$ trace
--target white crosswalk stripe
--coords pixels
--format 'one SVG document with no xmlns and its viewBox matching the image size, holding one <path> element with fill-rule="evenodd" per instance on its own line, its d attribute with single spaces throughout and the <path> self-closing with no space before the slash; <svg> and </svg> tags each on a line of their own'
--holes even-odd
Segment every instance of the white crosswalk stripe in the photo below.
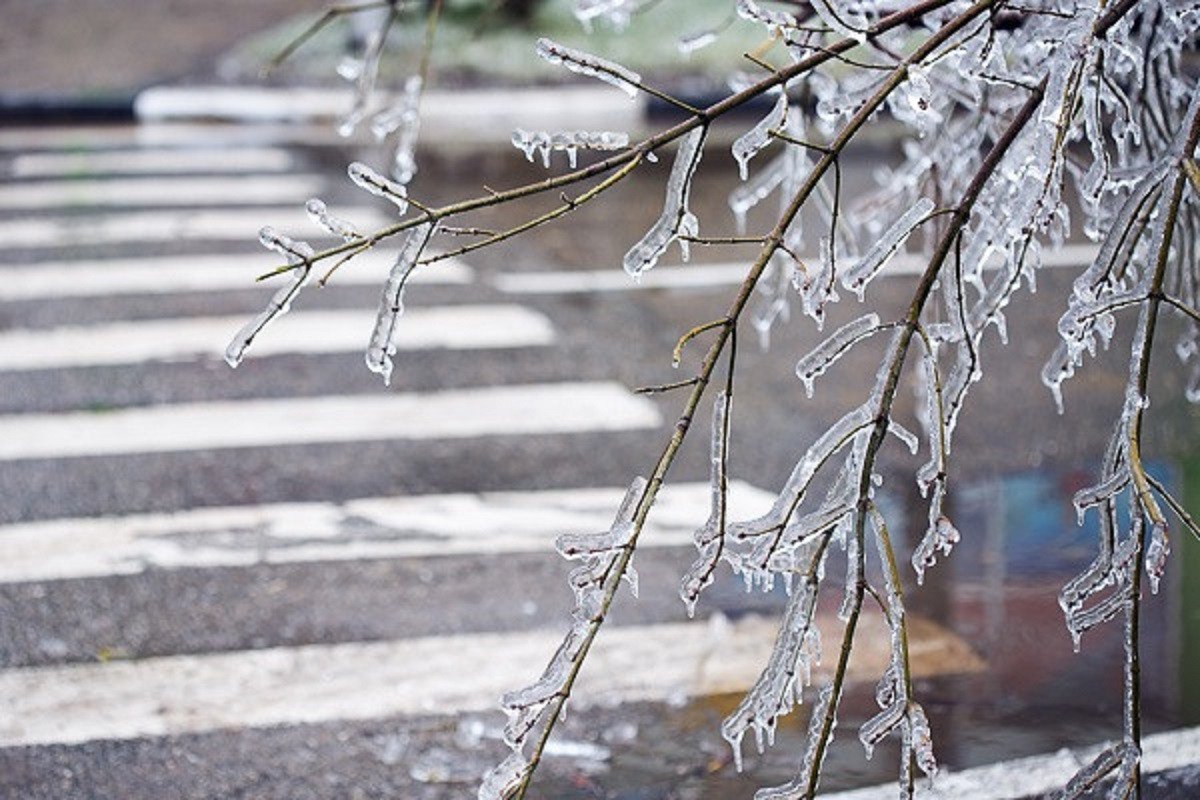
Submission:
<svg viewBox="0 0 1200 800">
<path fill-rule="evenodd" d="M 339 503 L 287 503 L 184 510 L 179 512 L 84 519 L 56 519 L 0 526 L 0 583 L 141 574 L 147 570 L 370 559 L 549 551 L 556 536 L 564 532 L 607 529 L 624 492 L 620 487 L 469 494 L 418 495 L 389 498 L 362 498 Z M 647 547 L 688 546 L 706 513 L 709 485 L 688 483 L 664 486 L 642 539 Z M 769 509 L 773 496 L 738 480 L 730 482 L 729 512 L 737 518 L 750 518 Z"/>
<path fill-rule="evenodd" d="M 0 416 L 0 460 L 70 457 L 361 441 L 421 440 L 480 436 L 655 429 L 662 421 L 654 404 L 613 383 L 562 383 L 493 387 L 424 393 L 178 404 L 95 412 Z"/>
<path fill-rule="evenodd" d="M 11 183 L 0 189 L 0 210 L 40 210 L 60 208 L 83 208 L 119 206 L 260 205 L 279 205 L 303 200 L 320 192 L 325 184 L 321 176 L 292 174 L 280 175 L 252 175 L 161 178 L 157 177 L 111 178 L 100 180 L 61 180 Z"/>
<path fill-rule="evenodd" d="M 33 370 L 160 361 L 183 361 L 206 357 L 220 357 L 228 340 L 246 321 L 244 316 L 231 316 L 142 321 L 0 333 L 0 370 Z M 515 305 L 420 307 L 407 313 L 396 343 L 400 351 L 435 349 L 484 349 L 549 345 L 554 333 L 545 316 Z M 362 350 L 376 319 L 372 310 L 294 312 L 277 320 L 255 340 L 249 359 L 276 354 L 352 352 Z"/>
<path fill-rule="evenodd" d="M 256 147 L 243 147 L 194 149 L 120 150 L 80 153 L 76 152 L 50 152 L 21 154 L 12 158 L 9 168 L 11 175 L 19 178 L 76 177 L 92 177 L 104 175 L 213 173 L 226 171 L 257 172 L 286 171 L 295 163 L 290 152 L 282 147 Z"/>
<path fill-rule="evenodd" d="M 308 646 L 0 672 L 0 747 L 193 733 L 214 730 L 407 715 L 450 714 L 494 709 L 498 695 L 529 680 L 532 665 L 545 661 L 561 640 L 562 632 L 539 630 L 515 633 L 450 635 L 382 642 Z M 757 678 L 770 651 L 777 623 L 751 616 L 734 623 L 697 624 L 687 623 L 610 627 L 595 643 L 572 700 L 574 710 L 600 703 L 644 701 L 745 691 Z M 873 679 L 886 667 L 890 653 L 882 619 L 872 616 L 863 622 L 862 645 L 855 649 L 851 680 Z M 916 677 L 929 675 L 928 650 L 914 647 L 912 669 Z M 840 622 L 831 614 L 817 620 L 826 637 L 835 637 Z M 959 644 L 963 672 L 978 671 L 980 662 Z"/>
<path fill-rule="evenodd" d="M 37 248 L 209 240 L 232 241 L 255 241 L 261 227 L 268 224 L 306 239 L 318 230 L 298 203 L 294 206 L 257 208 L 249 211 L 213 210 L 148 211 L 112 215 L 87 215 L 71 217 L 12 219 L 0 221 L 0 239 L 10 248 Z M 374 230 L 391 222 L 373 208 L 352 207 L 335 209 L 338 214 L 365 230 Z"/>
<path fill-rule="evenodd" d="M 0 266 L 0 301 L 152 294 L 182 294 L 205 291 L 243 290 L 254 286 L 253 279 L 279 266 L 279 259 L 265 252 L 240 254 L 154 257 L 49 262 L 44 260 L 31 266 Z M 339 270 L 330 282 L 331 286 L 358 285 L 382 286 L 396 255 L 381 247 L 360 255 Z M 459 260 L 447 259 L 415 271 L 410 279 L 411 285 L 442 284 L 464 285 L 473 281 L 474 271 Z"/>
</svg>

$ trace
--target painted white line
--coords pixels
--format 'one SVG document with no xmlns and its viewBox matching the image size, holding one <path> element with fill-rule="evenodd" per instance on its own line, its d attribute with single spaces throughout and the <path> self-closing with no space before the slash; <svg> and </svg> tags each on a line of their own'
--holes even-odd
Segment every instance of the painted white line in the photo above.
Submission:
<svg viewBox="0 0 1200 800">
<path fill-rule="evenodd" d="M 633 100 L 609 87 L 566 86 L 534 89 L 429 91 L 422 99 L 422 132 L 431 131 L 436 139 L 501 141 L 515 125 L 530 129 L 574 127 L 636 131 L 644 126 L 644 99 Z M 139 94 L 135 102 L 135 111 L 142 120 L 217 119 L 255 123 L 297 120 L 332 119 L 345 113 L 351 104 L 351 93 L 344 89 L 276 89 L 257 87 L 207 86 L 184 87 L 154 87 Z M 380 106 L 385 108 L 392 99 L 380 95 Z"/>
<path fill-rule="evenodd" d="M 422 394 L 393 394 L 179 404 L 101 412 L 75 412 L 59 414 L 25 414 L 0 417 L 0 460 L 70 457 L 337 442 L 405 440 L 648 429 L 658 427 L 662 420 L 654 404 L 614 383 L 594 382 L 521 385 L 445 391 Z"/>
<path fill-rule="evenodd" d="M 315 226 L 298 202 L 294 205 L 235 211 L 219 210 L 151 211 L 109 215 L 85 215 L 52 218 L 36 217 L 0 221 L 0 240 L 9 248 L 74 247 L 104 244 L 192 240 L 255 241 L 261 227 L 268 224 L 302 238 L 318 239 Z M 371 207 L 335 208 L 336 213 L 359 226 L 361 230 L 372 230 L 393 221 Z"/>
<path fill-rule="evenodd" d="M 288 174 L 284 175 L 240 175 L 232 176 L 115 178 L 100 180 L 62 180 L 10 183 L 0 186 L 0 209 L 23 209 L 33 210 L 119 206 L 276 205 L 291 202 L 300 203 L 321 191 L 326 182 L 320 176 Z"/>
<path fill-rule="evenodd" d="M 62 150 L 93 152 L 102 149 L 122 149 L 134 147 L 165 148 L 299 144 L 319 146 L 345 146 L 348 140 L 339 136 L 329 123 L 224 124 L 173 122 L 143 122 L 129 125 L 92 125 L 57 127 L 0 127 L 0 151 L 39 151 Z M 368 144 L 371 137 L 370 131 L 360 131 L 348 142 Z"/>
<path fill-rule="evenodd" d="M 300 503 L 200 509 L 170 513 L 98 518 L 71 518 L 0 526 L 0 583 L 71 579 L 139 574 L 151 570 L 250 566 L 248 565 L 552 551 L 554 537 L 566 531 L 606 530 L 626 490 L 617 487 L 472 494 L 423 495 L 393 498 L 367 498 L 340 503 Z M 659 494 L 641 540 L 643 547 L 691 546 L 693 533 L 708 517 L 708 483 L 668 484 Z M 736 519 L 751 518 L 768 510 L 775 496 L 736 480 L 730 484 L 730 512 Z"/>
<path fill-rule="evenodd" d="M 647 289 L 700 289 L 740 284 L 747 274 L 749 262 L 661 266 L 644 274 L 638 283 L 618 268 L 603 270 L 553 271 L 500 274 L 494 278 L 494 284 L 500 291 L 517 294 L 539 294 L 632 291 Z M 1092 261 L 1098 251 L 1098 246 L 1087 244 L 1066 245 L 1058 251 L 1044 251 L 1043 265 L 1050 268 L 1080 267 Z M 928 262 L 915 256 L 901 255 L 890 261 L 884 273 L 884 277 L 920 274 Z"/>
<path fill-rule="evenodd" d="M 254 147 L 232 148 L 211 147 L 192 149 L 160 149 L 32 153 L 13 157 L 9 168 L 12 176 L 20 178 L 77 177 L 102 177 L 109 174 L 123 175 L 140 174 L 177 174 L 227 172 L 281 172 L 293 167 L 293 156 L 285 149 L 277 147 Z"/>
<path fill-rule="evenodd" d="M 0 747 L 185 734 L 204 731 L 413 715 L 494 711 L 500 693 L 529 683 L 560 642 L 562 631 L 444 636 L 380 642 L 280 648 L 196 656 L 173 656 L 130 662 L 14 670 L 0 673 Z M 572 694 L 573 708 L 641 701 L 663 701 L 683 694 L 696 696 L 745 691 L 764 666 L 776 632 L 776 622 L 749 615 L 733 624 L 721 617 L 690 623 L 607 627 L 595 643 Z M 979 663 L 968 647 L 941 630 L 920 644 L 911 664 L 916 675 L 978 669 Z M 888 664 L 887 635 L 877 614 L 864 617 L 849 671 L 850 680 L 875 680 Z M 841 625 L 832 615 L 817 620 L 824 636 L 836 637 Z M 958 655 L 957 667 L 938 659 L 951 652 Z"/>
<path fill-rule="evenodd" d="M 0 266 L 0 301 L 142 294 L 160 294 L 251 289 L 255 286 L 254 279 L 279 265 L 279 258 L 264 251 L 237 254 L 43 262 L 28 266 Z M 396 255 L 385 244 L 359 256 L 339 269 L 328 286 L 351 285 L 382 286 Z M 474 280 L 474 270 L 456 259 L 448 259 L 415 271 L 410 280 L 413 285 L 466 284 Z"/>
<path fill-rule="evenodd" d="M 956 772 L 941 770 L 931 788 L 926 781 L 919 782 L 916 797 L 922 800 L 1014 800 L 1061 790 L 1076 771 L 1093 759 L 1105 745 L 1098 745 L 1081 751 L 1063 749 L 1056 752 L 998 763 Z M 1142 745 L 1144 774 L 1159 772 L 1200 763 L 1200 726 L 1143 737 Z M 892 800 L 898 792 L 895 783 L 868 788 L 823 795 L 827 800 Z"/>
<path fill-rule="evenodd" d="M 186 361 L 220 357 L 227 342 L 250 316 L 178 318 L 0 333 L 0 370 L 36 370 L 100 365 L 135 364 L 150 361 Z M 397 342 L 398 350 L 459 349 L 484 349 L 549 345 L 555 336 L 548 318 L 517 305 L 465 305 L 413 309 L 405 314 Z M 250 358 L 276 354 L 353 352 L 364 350 L 376 317 L 372 310 L 295 312 L 280 318 L 256 339 L 249 352 Z"/>
</svg>

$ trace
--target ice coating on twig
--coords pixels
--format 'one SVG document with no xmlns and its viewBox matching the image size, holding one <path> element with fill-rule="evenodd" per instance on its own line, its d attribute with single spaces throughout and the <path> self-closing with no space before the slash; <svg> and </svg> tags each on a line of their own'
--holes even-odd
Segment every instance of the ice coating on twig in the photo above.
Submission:
<svg viewBox="0 0 1200 800">
<path fill-rule="evenodd" d="M 859 735 L 867 760 L 871 759 L 875 747 L 881 741 L 892 731 L 900 725 L 904 719 L 907 706 L 906 698 L 900 693 L 893 692 L 894 696 L 889 703 L 885 705 L 881 711 L 869 719 L 860 727 Z M 891 674 L 886 674 L 882 680 L 892 680 Z"/>
<path fill-rule="evenodd" d="M 562 692 L 568 679 L 572 665 L 579 656 L 585 639 L 588 623 L 576 619 L 550 660 L 539 679 L 526 687 L 506 693 L 501 699 L 501 707 L 509 718 L 504 730 L 504 742 L 516 753 L 522 752 L 531 732 L 537 728 L 550 702 Z"/>
<path fill-rule="evenodd" d="M 699 555 L 682 578 L 680 588 L 680 595 L 685 605 L 689 618 L 694 617 L 697 601 L 702 591 L 712 583 L 715 570 L 723 548 L 724 526 L 726 516 L 727 482 L 726 468 L 728 451 L 728 422 L 731 398 L 722 390 L 714 401 L 711 431 L 710 458 L 710 514 L 706 523 L 694 532 L 693 539 Z"/>
<path fill-rule="evenodd" d="M 381 375 L 386 385 L 390 385 L 390 377 L 393 369 L 392 356 L 396 351 L 396 338 L 399 328 L 399 319 L 403 312 L 403 295 L 407 282 L 434 230 L 435 223 L 425 222 L 416 226 L 410 231 L 392 268 L 383 290 L 375 325 L 366 352 L 366 364 L 369 370 Z"/>
<path fill-rule="evenodd" d="M 811 667 L 819 657 L 819 643 L 812 625 L 817 593 L 816 582 L 805 578 L 790 599 L 766 667 L 734 711 L 722 722 L 721 733 L 732 749 L 737 770 L 742 771 L 742 742 L 747 731 L 753 731 L 758 752 L 762 753 L 767 743 L 772 743 L 779 718 L 787 714 L 800 702 L 803 689 Z"/>
<path fill-rule="evenodd" d="M 789 13 L 761 7 L 755 0 L 738 0 L 736 7 L 736 12 L 738 16 L 749 21 L 760 23 L 767 27 L 769 32 L 774 33 L 797 27 L 799 23 L 795 17 Z"/>
<path fill-rule="evenodd" d="M 350 223 L 335 216 L 329 212 L 326 204 L 318 198 L 312 198 L 307 201 L 305 207 L 307 212 L 311 219 L 328 232 L 347 242 L 363 238 L 361 233 Z"/>
<path fill-rule="evenodd" d="M 796 368 L 796 373 L 804 386 L 807 397 L 812 398 L 815 379 L 819 377 L 856 343 L 879 329 L 881 321 L 876 313 L 869 313 L 842 326 L 798 362 Z"/>
<path fill-rule="evenodd" d="M 922 197 L 900 216 L 876 241 L 872 246 L 854 266 L 844 272 L 841 278 L 842 285 L 850 291 L 854 292 L 860 301 L 864 300 L 866 287 L 873 277 L 878 274 L 886 263 L 903 244 L 916 228 L 935 208 L 933 201 L 927 197 Z"/>
<path fill-rule="evenodd" d="M 634 534 L 634 517 L 639 503 L 646 490 L 646 480 L 638 476 L 630 486 L 620 506 L 612 527 L 606 532 L 583 534 L 562 534 L 555 542 L 556 548 L 563 557 L 583 561 L 582 565 L 573 570 L 568 579 L 576 598 L 574 617 L 580 621 L 593 622 L 601 612 L 605 588 L 604 580 Z M 624 577 L 630 585 L 632 594 L 637 595 L 637 574 L 631 563 L 626 566 Z"/>
<path fill-rule="evenodd" d="M 567 558 L 584 562 L 572 572 L 568 580 L 576 598 L 571 627 L 538 679 L 525 687 L 506 693 L 501 699 L 501 706 L 508 716 L 504 734 L 505 741 L 515 753 L 521 753 L 533 731 L 550 723 L 546 714 L 557 697 L 565 703 L 567 686 L 591 629 L 598 623 L 603 610 L 603 599 L 611 572 L 634 533 L 634 518 L 647 486 L 646 479 L 639 477 L 634 480 L 622 501 L 611 528 L 606 532 L 586 534 L 563 534 L 556 542 L 556 548 Z M 505 775 L 513 774 L 518 762 L 497 768 Z"/>
<path fill-rule="evenodd" d="M 381 28 L 371 31 L 366 40 L 361 57 L 345 59 L 338 67 L 338 73 L 345 79 L 356 84 L 351 108 L 339 119 L 337 131 L 340 136 L 347 137 L 351 136 L 359 123 L 367 117 L 378 76 L 381 58 L 387 31 L 391 23 L 390 16 L 387 23 Z"/>
<path fill-rule="evenodd" d="M 957 529 L 945 515 L 939 515 L 934 519 L 912 556 L 912 565 L 917 575 L 918 585 L 923 584 L 925 570 L 936 564 L 939 551 L 942 555 L 949 555 L 953 547 L 960 539 L 960 535 Z M 940 487 L 935 487 L 935 494 L 939 491 Z"/>
<path fill-rule="evenodd" d="M 788 142 L 784 150 L 748 179 L 737 185 L 728 195 L 728 204 L 734 216 L 736 229 L 740 235 L 746 232 L 746 216 L 749 211 L 778 188 L 781 188 L 780 206 L 784 207 L 812 166 L 807 148 Z M 787 113 L 785 130 L 789 135 L 798 139 L 805 135 L 805 117 L 797 107 L 791 107 Z M 787 232 L 786 245 L 796 251 L 802 244 L 802 222 L 797 218 Z"/>
<path fill-rule="evenodd" d="M 571 169 L 577 166 L 577 155 L 579 150 L 613 151 L 627 147 L 629 143 L 628 133 L 611 131 L 571 131 L 552 133 L 544 131 L 528 131 L 517 127 L 513 132 L 511 139 L 513 145 L 524 153 L 527 159 L 532 163 L 535 151 L 540 153 L 544 166 L 548 168 L 550 164 L 550 155 L 552 151 L 566 151 Z"/>
<path fill-rule="evenodd" d="M 272 321 L 288 312 L 292 302 L 309 280 L 315 251 L 307 242 L 294 240 L 266 225 L 260 230 L 259 239 L 263 246 L 283 256 L 288 264 L 296 267 L 288 273 L 290 282 L 278 289 L 265 309 L 243 326 L 232 339 L 225 351 L 225 362 L 234 369 L 241 363 L 247 350 L 253 341 Z"/>
<path fill-rule="evenodd" d="M 486 773 L 478 791 L 478 800 L 505 800 L 523 781 L 531 768 L 529 760 L 520 752 L 513 752 L 499 764 L 491 769 Z"/>
<path fill-rule="evenodd" d="M 1158 594 L 1161 579 L 1165 572 L 1170 549 L 1167 527 L 1164 522 L 1156 522 L 1151 525 L 1150 538 L 1144 560 L 1146 572 L 1152 593 Z"/>
<path fill-rule="evenodd" d="M 587 31 L 591 32 L 593 21 L 598 18 L 605 19 L 617 30 L 621 30 L 628 26 L 632 13 L 646 0 L 575 0 L 573 11 L 575 17 Z"/>
<path fill-rule="evenodd" d="M 407 211 L 409 205 L 406 186 L 383 176 L 368 166 L 360 162 L 352 162 L 348 167 L 347 171 L 350 178 L 356 185 L 374 196 L 385 199 L 397 206 L 397 214 L 401 216 Z"/>
<path fill-rule="evenodd" d="M 640 75 L 612 61 L 572 48 L 558 44 L 544 37 L 537 40 L 536 51 L 539 56 L 551 64 L 560 64 L 570 71 L 582 75 L 596 78 L 623 91 L 631 98 L 636 97 L 642 79 Z"/>
<path fill-rule="evenodd" d="M 1086 510 L 1109 500 L 1128 484 L 1130 480 L 1130 474 L 1127 466 L 1123 466 L 1115 470 L 1098 484 L 1079 490 L 1073 497 L 1072 503 L 1077 512 L 1078 524 L 1082 526 Z"/>
<path fill-rule="evenodd" d="M 415 154 L 420 128 L 420 105 L 424 82 L 420 75 L 412 75 L 406 80 L 403 95 L 398 105 L 392 109 L 376 116 L 372 122 L 372 131 L 377 139 L 382 140 L 395 131 L 399 131 L 396 141 L 392 160 L 391 173 L 396 182 L 402 185 L 407 185 L 417 173 Z"/>
<path fill-rule="evenodd" d="M 744 182 L 748 177 L 748 163 L 755 155 L 769 144 L 771 139 L 770 132 L 781 128 L 786 118 L 788 102 L 786 93 L 781 93 L 766 116 L 747 132 L 736 139 L 732 146 L 732 155 L 738 164 L 740 177 Z"/>
<path fill-rule="evenodd" d="M 933 751 L 932 732 L 926 715 L 922 707 L 917 702 L 911 702 L 908 711 L 908 723 L 911 746 L 917 765 L 929 778 L 933 778 L 939 770 Z"/>
<path fill-rule="evenodd" d="M 1091 761 L 1079 770 L 1062 790 L 1054 795 L 1053 800 L 1075 800 L 1083 796 L 1089 789 L 1102 780 L 1125 760 L 1130 745 L 1122 742 L 1104 749 Z M 1117 784 L 1121 783 L 1118 778 Z"/>
<path fill-rule="evenodd" d="M 888 419 L 887 432 L 899 439 L 913 456 L 918 453 L 920 446 L 920 442 L 918 436 L 900 423 L 893 419 Z"/>
<path fill-rule="evenodd" d="M 755 519 L 730 525 L 728 535 L 740 538 L 749 538 L 761 531 L 774 529 L 785 525 L 793 509 L 804 497 L 817 470 L 834 454 L 851 443 L 856 436 L 862 435 L 873 418 L 872 409 L 866 404 L 847 413 L 828 429 L 812 444 L 803 457 L 795 466 L 772 508 L 764 515 Z"/>
<path fill-rule="evenodd" d="M 812 0 L 811 5 L 821 19 L 837 34 L 861 42 L 866 41 L 866 32 L 868 25 L 866 19 L 857 12 L 853 12 L 845 8 L 835 8 L 834 4 L 835 0 Z"/>
<path fill-rule="evenodd" d="M 692 180 L 701 157 L 707 128 L 702 125 L 684 136 L 677 152 L 667 184 L 664 207 L 660 216 L 643 237 L 626 254 L 623 260 L 624 270 L 635 279 L 654 266 L 672 241 L 679 239 L 685 261 L 688 254 L 687 243 L 681 238 L 698 236 L 698 221 L 688 208 L 688 203 Z"/>
</svg>

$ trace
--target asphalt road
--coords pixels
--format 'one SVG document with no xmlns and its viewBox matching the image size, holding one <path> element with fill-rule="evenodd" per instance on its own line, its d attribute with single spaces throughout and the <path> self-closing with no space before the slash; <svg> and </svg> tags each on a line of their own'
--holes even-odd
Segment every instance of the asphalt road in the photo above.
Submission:
<svg viewBox="0 0 1200 800">
<path fill-rule="evenodd" d="M 273 263 L 252 241 L 262 223 L 311 234 L 298 209 L 313 192 L 366 227 L 382 225 L 388 212 L 342 178 L 347 147 L 252 138 L 243 130 L 184 128 L 157 145 L 136 129 L 7 131 L 0 138 L 0 227 L 8 237 L 0 261 L 0 766 L 0 796 L 18 798 L 444 798 L 468 796 L 479 773 L 502 754 L 495 696 L 532 678 L 554 646 L 567 612 L 566 566 L 550 549 L 556 533 L 606 528 L 625 485 L 650 469 L 679 412 L 679 396 L 636 396 L 631 389 L 687 375 L 669 368 L 671 346 L 685 329 L 719 316 L 736 286 L 745 248 L 701 249 L 706 271 L 664 263 L 640 285 L 611 280 L 625 247 L 656 214 L 667 164 L 637 177 L 570 221 L 431 270 L 406 296 L 408 334 L 389 389 L 363 367 L 362 355 L 386 262 L 345 266 L 326 289 L 310 288 L 285 326 L 264 333 L 262 354 L 232 372 L 219 358 L 227 337 L 272 294 L 251 281 Z M 536 797 L 750 797 L 754 786 L 788 779 L 805 727 L 802 718 L 781 731 L 781 743 L 738 778 L 715 730 L 732 694 L 756 677 L 782 596 L 742 593 L 732 580 L 715 585 L 690 623 L 675 593 L 693 529 L 708 516 L 706 422 L 683 450 L 638 562 L 643 590 L 615 607 L 611 661 L 585 690 L 584 709 L 570 716 Z M 1002 472 L 1086 468 L 1108 436 L 1102 420 L 1120 401 L 1121 342 L 1066 391 L 1079 423 L 1063 423 L 1037 378 L 1072 271 L 1053 269 L 1032 301 L 1012 309 L 1009 329 L 1029 334 L 987 353 L 987 374 L 961 424 L 954 455 L 964 486 L 982 486 Z M 875 369 L 870 347 L 852 353 L 806 402 L 792 365 L 821 335 L 797 319 L 777 329 L 767 352 L 744 330 L 733 457 L 736 501 L 746 516 L 765 505 L 807 443 L 866 391 Z M 946 697 L 972 697 L 971 681 L 991 675 L 987 640 L 971 639 L 944 597 L 925 601 L 923 678 Z M 1101 739 L 1094 717 L 1047 720 L 1043 738 L 966 724 L 956 699 L 930 714 L 961 738 L 943 754 L 956 767 Z M 434 204 L 543 176 L 512 151 L 464 157 L 428 153 L 413 191 Z M 891 755 L 866 763 L 852 736 L 842 736 L 829 764 L 829 789 L 887 780 Z M 707 234 L 732 233 L 723 199 L 736 178 L 730 164 L 716 164 L 693 194 Z M 1168 402 L 1152 440 L 1186 450 L 1195 418 Z M 895 275 L 874 289 L 881 316 L 900 313 L 912 276 Z M 536 204 L 481 214 L 463 223 L 499 229 L 535 214 Z M 888 488 L 906 485 L 913 462 L 899 445 L 888 455 Z M 864 646 L 855 686 L 868 687 L 882 667 L 872 644 Z M 868 713 L 862 697 L 849 701 L 844 726 Z M 851 297 L 834 313 L 833 326 L 860 313 Z M 997 678 L 1010 702 L 1040 701 Z M 851 183 L 885 153 L 862 152 Z M 899 519 L 921 517 L 903 506 L 911 492 L 895 488 Z M 448 236 L 435 243 L 445 251 L 465 240 Z"/>
</svg>

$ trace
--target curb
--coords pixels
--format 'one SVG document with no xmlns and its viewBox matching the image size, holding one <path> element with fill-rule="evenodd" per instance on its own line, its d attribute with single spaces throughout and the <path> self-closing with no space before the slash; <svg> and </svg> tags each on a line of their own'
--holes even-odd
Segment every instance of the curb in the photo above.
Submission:
<svg viewBox="0 0 1200 800">
<path fill-rule="evenodd" d="M 68 94 L 46 94 L 0 93 L 0 125 L 36 125 L 98 123 L 128 123 L 135 120 L 135 94 L 84 96 Z"/>
</svg>

